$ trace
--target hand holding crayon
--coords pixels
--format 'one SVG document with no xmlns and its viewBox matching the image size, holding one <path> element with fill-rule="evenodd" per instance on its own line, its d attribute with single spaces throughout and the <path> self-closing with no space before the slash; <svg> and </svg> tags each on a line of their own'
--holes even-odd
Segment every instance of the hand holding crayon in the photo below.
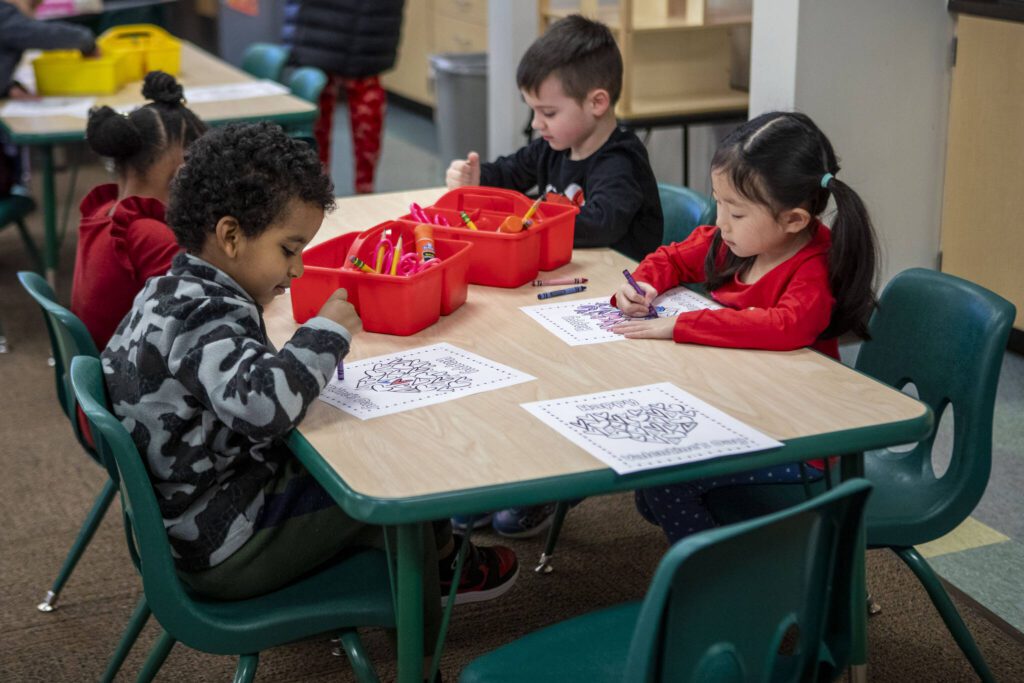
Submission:
<svg viewBox="0 0 1024 683">
<path fill-rule="evenodd" d="M 359 323 L 359 318 L 353 306 L 348 300 L 348 292 L 343 288 L 339 288 L 330 295 L 319 310 L 318 316 L 327 318 L 344 327 L 353 333 Z"/>
<path fill-rule="evenodd" d="M 646 306 L 647 316 L 657 318 L 657 312 L 652 303 L 647 301 L 648 293 L 657 295 L 653 288 L 648 285 L 649 291 L 645 291 L 636 281 L 627 268 L 622 272 L 627 282 L 616 294 L 616 300 L 619 308 L 628 315 L 634 316 L 641 315 L 642 307 Z"/>
</svg>

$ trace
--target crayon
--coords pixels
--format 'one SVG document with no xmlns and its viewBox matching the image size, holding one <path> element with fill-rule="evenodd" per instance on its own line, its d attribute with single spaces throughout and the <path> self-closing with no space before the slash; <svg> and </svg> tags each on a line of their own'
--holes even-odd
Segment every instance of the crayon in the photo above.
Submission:
<svg viewBox="0 0 1024 683">
<path fill-rule="evenodd" d="M 358 268 L 363 272 L 368 273 L 376 273 L 376 271 L 374 270 L 359 258 L 354 255 L 350 257 L 350 261 Z"/>
<path fill-rule="evenodd" d="M 402 236 L 399 236 L 396 246 L 393 252 L 392 262 L 389 273 L 391 275 L 396 275 L 399 261 L 402 255 Z"/>
<path fill-rule="evenodd" d="M 539 279 L 532 282 L 532 286 L 574 285 L 577 284 L 584 284 L 588 282 L 588 278 L 584 277 L 564 277 L 560 278 L 554 278 L 545 280 Z"/>
<path fill-rule="evenodd" d="M 477 226 L 473 222 L 465 211 L 460 211 L 460 216 L 466 226 L 472 230 L 478 230 Z"/>
<path fill-rule="evenodd" d="M 337 379 L 340 381 L 344 380 L 344 368 L 343 361 L 339 361 L 337 368 Z"/>
<path fill-rule="evenodd" d="M 633 277 L 627 269 L 623 269 L 623 274 L 627 281 L 638 294 L 642 297 L 646 297 L 646 293 L 644 291 L 637 283 Z M 655 318 L 659 317 L 653 304 L 648 304 L 648 315 Z"/>
<path fill-rule="evenodd" d="M 553 297 L 571 294 L 581 292 L 587 290 L 586 286 L 578 286 L 565 289 L 539 293 L 537 296 L 538 299 L 545 299 Z"/>
</svg>

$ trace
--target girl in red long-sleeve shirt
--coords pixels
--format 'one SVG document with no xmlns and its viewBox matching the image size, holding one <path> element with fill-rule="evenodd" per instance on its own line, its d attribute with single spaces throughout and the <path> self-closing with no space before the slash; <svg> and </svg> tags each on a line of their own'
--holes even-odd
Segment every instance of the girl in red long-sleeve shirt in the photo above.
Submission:
<svg viewBox="0 0 1024 683">
<path fill-rule="evenodd" d="M 683 242 L 661 247 L 643 260 L 633 274 L 644 296 L 625 283 L 612 299 L 625 314 L 637 317 L 612 329 L 630 338 L 665 338 L 679 342 L 754 349 L 789 350 L 810 346 L 838 360 L 837 338 L 848 331 L 866 338 L 868 317 L 876 302 L 873 289 L 877 248 L 869 216 L 859 196 L 836 176 L 840 166 L 829 140 L 808 116 L 774 111 L 751 120 L 726 137 L 712 161 L 712 184 L 718 210 L 717 225 L 700 227 Z M 702 499 L 713 488 L 745 484 L 790 483 L 802 479 L 800 464 L 769 467 L 741 474 L 637 491 L 637 506 L 645 518 L 662 527 L 671 542 L 716 524 Z M 683 313 L 674 318 L 643 318 L 657 293 L 684 283 L 704 283 L 710 294 L 724 308 Z M 837 210 L 831 230 L 818 220 L 831 196 Z M 823 463 L 813 460 L 803 476 L 810 480 L 821 479 Z"/>
<path fill-rule="evenodd" d="M 86 134 L 90 147 L 98 154 L 112 160 L 119 183 L 96 186 L 83 200 L 70 308 L 86 325 L 99 350 L 103 349 L 148 277 L 166 273 L 174 256 L 180 249 L 163 216 L 171 179 L 183 160 L 184 149 L 206 131 L 206 126 L 184 103 L 182 86 L 169 74 L 155 70 L 145 77 L 142 94 L 152 102 L 124 116 L 107 106 L 90 111 Z"/>
</svg>

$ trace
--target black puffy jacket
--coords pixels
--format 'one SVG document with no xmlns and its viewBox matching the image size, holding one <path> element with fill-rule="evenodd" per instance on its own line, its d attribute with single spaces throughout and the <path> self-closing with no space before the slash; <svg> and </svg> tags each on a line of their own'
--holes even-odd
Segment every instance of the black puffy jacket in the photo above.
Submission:
<svg viewBox="0 0 1024 683">
<path fill-rule="evenodd" d="M 289 0 L 285 5 L 282 41 L 291 46 L 290 64 L 317 67 L 327 72 L 354 78 L 377 75 L 394 66 L 402 21 L 404 0 Z"/>
</svg>

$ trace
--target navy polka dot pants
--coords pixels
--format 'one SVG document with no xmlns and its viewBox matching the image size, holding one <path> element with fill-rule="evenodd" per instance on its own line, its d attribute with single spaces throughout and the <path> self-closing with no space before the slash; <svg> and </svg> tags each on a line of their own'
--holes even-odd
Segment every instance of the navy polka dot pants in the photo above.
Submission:
<svg viewBox="0 0 1024 683">
<path fill-rule="evenodd" d="M 717 488 L 754 484 L 801 483 L 801 468 L 797 463 L 774 466 L 726 476 L 695 480 L 683 483 L 637 490 L 635 496 L 637 509 L 646 520 L 661 527 L 671 543 L 697 532 L 718 526 L 707 508 L 703 497 L 706 493 Z M 816 481 L 822 478 L 823 472 L 815 467 L 805 466 L 806 481 Z"/>
</svg>

